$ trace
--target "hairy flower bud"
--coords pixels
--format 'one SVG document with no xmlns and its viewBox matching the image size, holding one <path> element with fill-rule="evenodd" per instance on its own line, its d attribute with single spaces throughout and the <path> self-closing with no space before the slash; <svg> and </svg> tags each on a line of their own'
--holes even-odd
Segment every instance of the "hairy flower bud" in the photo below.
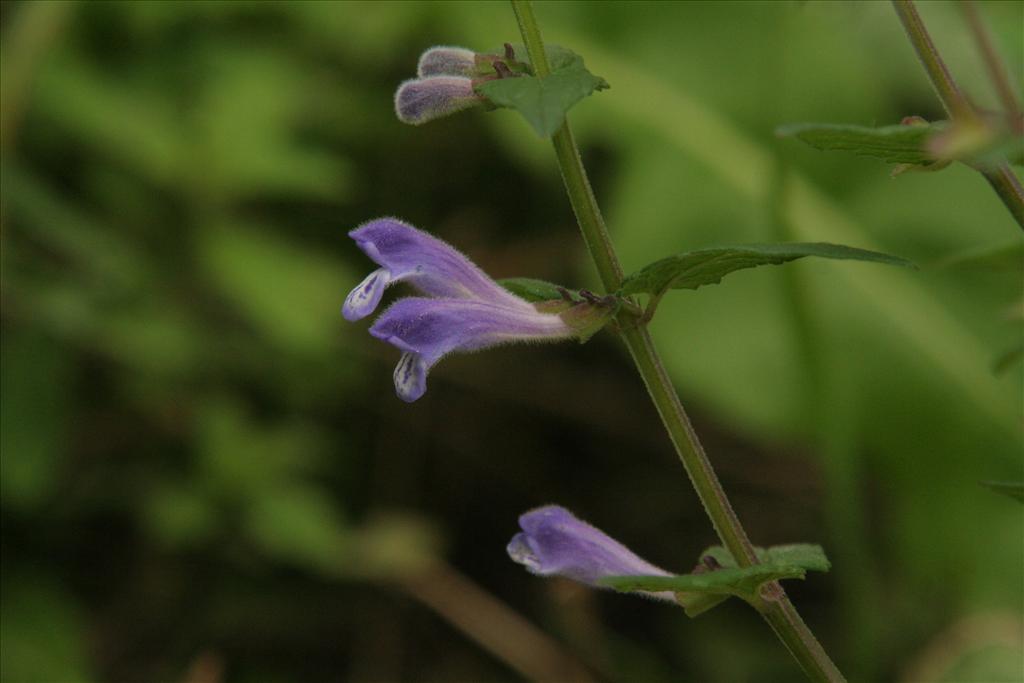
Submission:
<svg viewBox="0 0 1024 683">
<path fill-rule="evenodd" d="M 409 80 L 402 83 L 395 95 L 395 109 L 398 119 L 404 123 L 417 125 L 467 109 L 484 104 L 485 100 L 474 92 L 472 80 L 468 77 L 456 76 L 432 76 L 426 78 Z"/>
<path fill-rule="evenodd" d="M 477 55 L 472 51 L 464 48 L 445 46 L 437 46 L 429 49 L 422 54 L 418 64 L 417 73 L 420 78 L 442 75 L 472 77 L 476 74 Z"/>
</svg>

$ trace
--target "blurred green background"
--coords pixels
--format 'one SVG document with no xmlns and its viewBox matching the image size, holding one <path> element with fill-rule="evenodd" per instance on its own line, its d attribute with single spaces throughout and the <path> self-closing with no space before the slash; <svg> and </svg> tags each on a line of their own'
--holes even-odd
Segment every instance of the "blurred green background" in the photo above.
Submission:
<svg viewBox="0 0 1024 683">
<path fill-rule="evenodd" d="M 715 536 L 619 343 L 606 333 L 587 344 L 504 349 L 444 360 L 416 405 L 395 399 L 390 374 L 398 354 L 339 316 L 343 296 L 373 267 L 345 235 L 365 219 L 395 214 L 456 244 L 496 277 L 533 276 L 577 287 L 594 285 L 549 146 L 512 113 L 475 111 L 413 129 L 394 119 L 392 94 L 430 44 L 455 44 L 485 51 L 519 36 L 506 3 L 156 2 L 2 3 L 2 676 L 3 682 L 152 681 L 514 681 L 523 678 L 632 681 L 789 681 L 799 674 L 768 628 L 742 605 L 728 603 L 694 621 L 664 605 L 532 577 L 504 555 L 519 513 L 543 503 L 560 502 L 665 568 L 686 572 Z M 941 119 L 942 111 L 887 2 L 686 3 L 537 3 L 546 39 L 574 48 L 613 88 L 582 102 L 571 114 L 596 191 L 627 270 L 676 251 L 734 242 L 823 239 L 896 253 L 922 265 L 916 273 L 859 263 L 809 262 L 735 275 L 720 286 L 669 296 L 652 330 L 734 504 L 756 543 L 819 542 L 835 569 L 790 585 L 795 602 L 844 671 L 855 680 L 1021 681 L 1024 550 L 1022 507 L 978 482 L 1021 479 L 1022 366 L 993 374 L 992 361 L 1021 342 L 1022 263 L 941 265 L 957 253 L 1022 243 L 1020 232 L 982 178 L 965 167 L 890 177 L 888 165 L 774 138 L 776 125 L 803 120 L 888 125 L 909 114 Z M 921 13 L 957 77 L 981 107 L 998 106 L 956 4 L 922 3 Z M 980 6 L 1020 83 L 1024 4 L 994 1 Z"/>
</svg>

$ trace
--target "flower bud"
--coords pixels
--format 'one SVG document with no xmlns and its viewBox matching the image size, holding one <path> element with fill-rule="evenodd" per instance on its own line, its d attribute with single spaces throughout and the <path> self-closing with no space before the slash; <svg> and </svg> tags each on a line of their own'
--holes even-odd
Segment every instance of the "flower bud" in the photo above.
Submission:
<svg viewBox="0 0 1024 683">
<path fill-rule="evenodd" d="M 429 49 L 422 54 L 419 60 L 417 71 L 419 78 L 442 75 L 471 77 L 476 75 L 476 53 L 464 48 L 444 46 L 437 46 Z"/>
<path fill-rule="evenodd" d="M 520 516 L 519 521 L 522 531 L 514 536 L 507 546 L 507 552 L 512 560 L 524 566 L 532 573 L 543 576 L 557 575 L 603 589 L 602 579 L 613 576 L 671 576 L 667 572 L 640 558 L 629 549 L 600 530 L 577 518 L 564 508 L 556 505 L 548 505 L 530 511 Z M 643 594 L 672 602 L 676 600 L 674 594 L 668 591 Z"/>
<path fill-rule="evenodd" d="M 466 77 L 454 76 L 433 76 L 431 77 L 405 81 L 399 88 L 395 96 L 395 108 L 398 119 L 407 124 L 418 125 L 434 119 L 444 117 L 472 107 L 482 105 L 485 100 L 474 92 L 472 80 Z"/>
</svg>

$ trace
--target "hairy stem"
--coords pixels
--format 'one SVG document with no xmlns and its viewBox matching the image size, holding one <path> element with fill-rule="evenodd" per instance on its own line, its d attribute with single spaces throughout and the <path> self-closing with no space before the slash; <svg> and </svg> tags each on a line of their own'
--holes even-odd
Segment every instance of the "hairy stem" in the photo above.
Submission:
<svg viewBox="0 0 1024 683">
<path fill-rule="evenodd" d="M 976 121 L 977 115 L 958 87 L 930 37 L 912 0 L 891 0 L 894 8 L 930 80 L 944 107 L 954 121 Z M 1000 198 L 1020 227 L 1024 230 L 1024 193 L 1019 180 L 1006 162 L 1003 161 L 993 168 L 979 170 Z"/>
<path fill-rule="evenodd" d="M 729 501 L 682 405 L 644 324 L 623 318 L 620 322 L 624 340 L 682 463 L 721 541 L 741 566 L 751 566 L 758 562 L 752 545 Z M 553 143 L 565 186 L 583 237 L 606 291 L 615 292 L 621 287 L 622 269 L 590 185 L 567 120 L 553 137 Z M 816 681 L 840 681 L 844 679 L 790 602 L 779 583 L 767 584 L 761 601 L 756 606 L 810 678 Z M 551 73 L 530 0 L 510 0 L 536 76 L 542 78 Z"/>
</svg>

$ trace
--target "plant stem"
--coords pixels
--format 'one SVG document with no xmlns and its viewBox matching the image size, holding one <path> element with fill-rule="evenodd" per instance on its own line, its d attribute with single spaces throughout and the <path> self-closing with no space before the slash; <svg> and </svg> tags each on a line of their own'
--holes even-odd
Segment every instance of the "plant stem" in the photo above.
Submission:
<svg viewBox="0 0 1024 683">
<path fill-rule="evenodd" d="M 929 35 L 912 0 L 892 0 L 893 6 L 944 107 L 953 120 L 972 122 L 977 120 L 978 116 L 961 92 Z M 1024 190 L 1006 161 L 1001 161 L 995 168 L 979 170 L 1006 206 L 1017 223 L 1024 229 Z"/>
<path fill-rule="evenodd" d="M 961 5 L 975 41 L 986 65 L 993 84 L 998 93 L 1010 122 L 1011 129 L 1017 134 L 1024 134 L 1024 119 L 1018 99 L 1018 95 L 1004 63 L 994 45 L 991 34 L 984 22 L 975 0 L 962 0 Z"/>
<path fill-rule="evenodd" d="M 912 0 L 892 0 L 892 4 L 936 91 L 947 112 L 955 119 L 964 117 L 973 118 L 975 114 L 966 101 L 928 34 Z"/>
<path fill-rule="evenodd" d="M 742 568 L 758 563 L 754 549 L 730 503 L 680 401 L 644 323 L 624 318 L 620 322 L 624 340 L 683 465 L 722 542 Z M 621 287 L 622 269 L 590 185 L 567 120 L 553 137 L 553 144 L 566 189 L 583 237 L 606 291 L 615 292 Z M 842 676 L 796 611 L 778 582 L 766 585 L 760 604 L 755 605 L 811 679 L 817 681 L 844 681 Z M 550 69 L 530 0 L 510 0 L 536 76 L 542 78 L 550 74 Z"/>
<path fill-rule="evenodd" d="M 981 170 L 983 175 L 1006 206 L 1020 227 L 1024 230 L 1024 191 L 1018 178 L 1006 162 L 1002 162 L 992 170 Z"/>
</svg>

